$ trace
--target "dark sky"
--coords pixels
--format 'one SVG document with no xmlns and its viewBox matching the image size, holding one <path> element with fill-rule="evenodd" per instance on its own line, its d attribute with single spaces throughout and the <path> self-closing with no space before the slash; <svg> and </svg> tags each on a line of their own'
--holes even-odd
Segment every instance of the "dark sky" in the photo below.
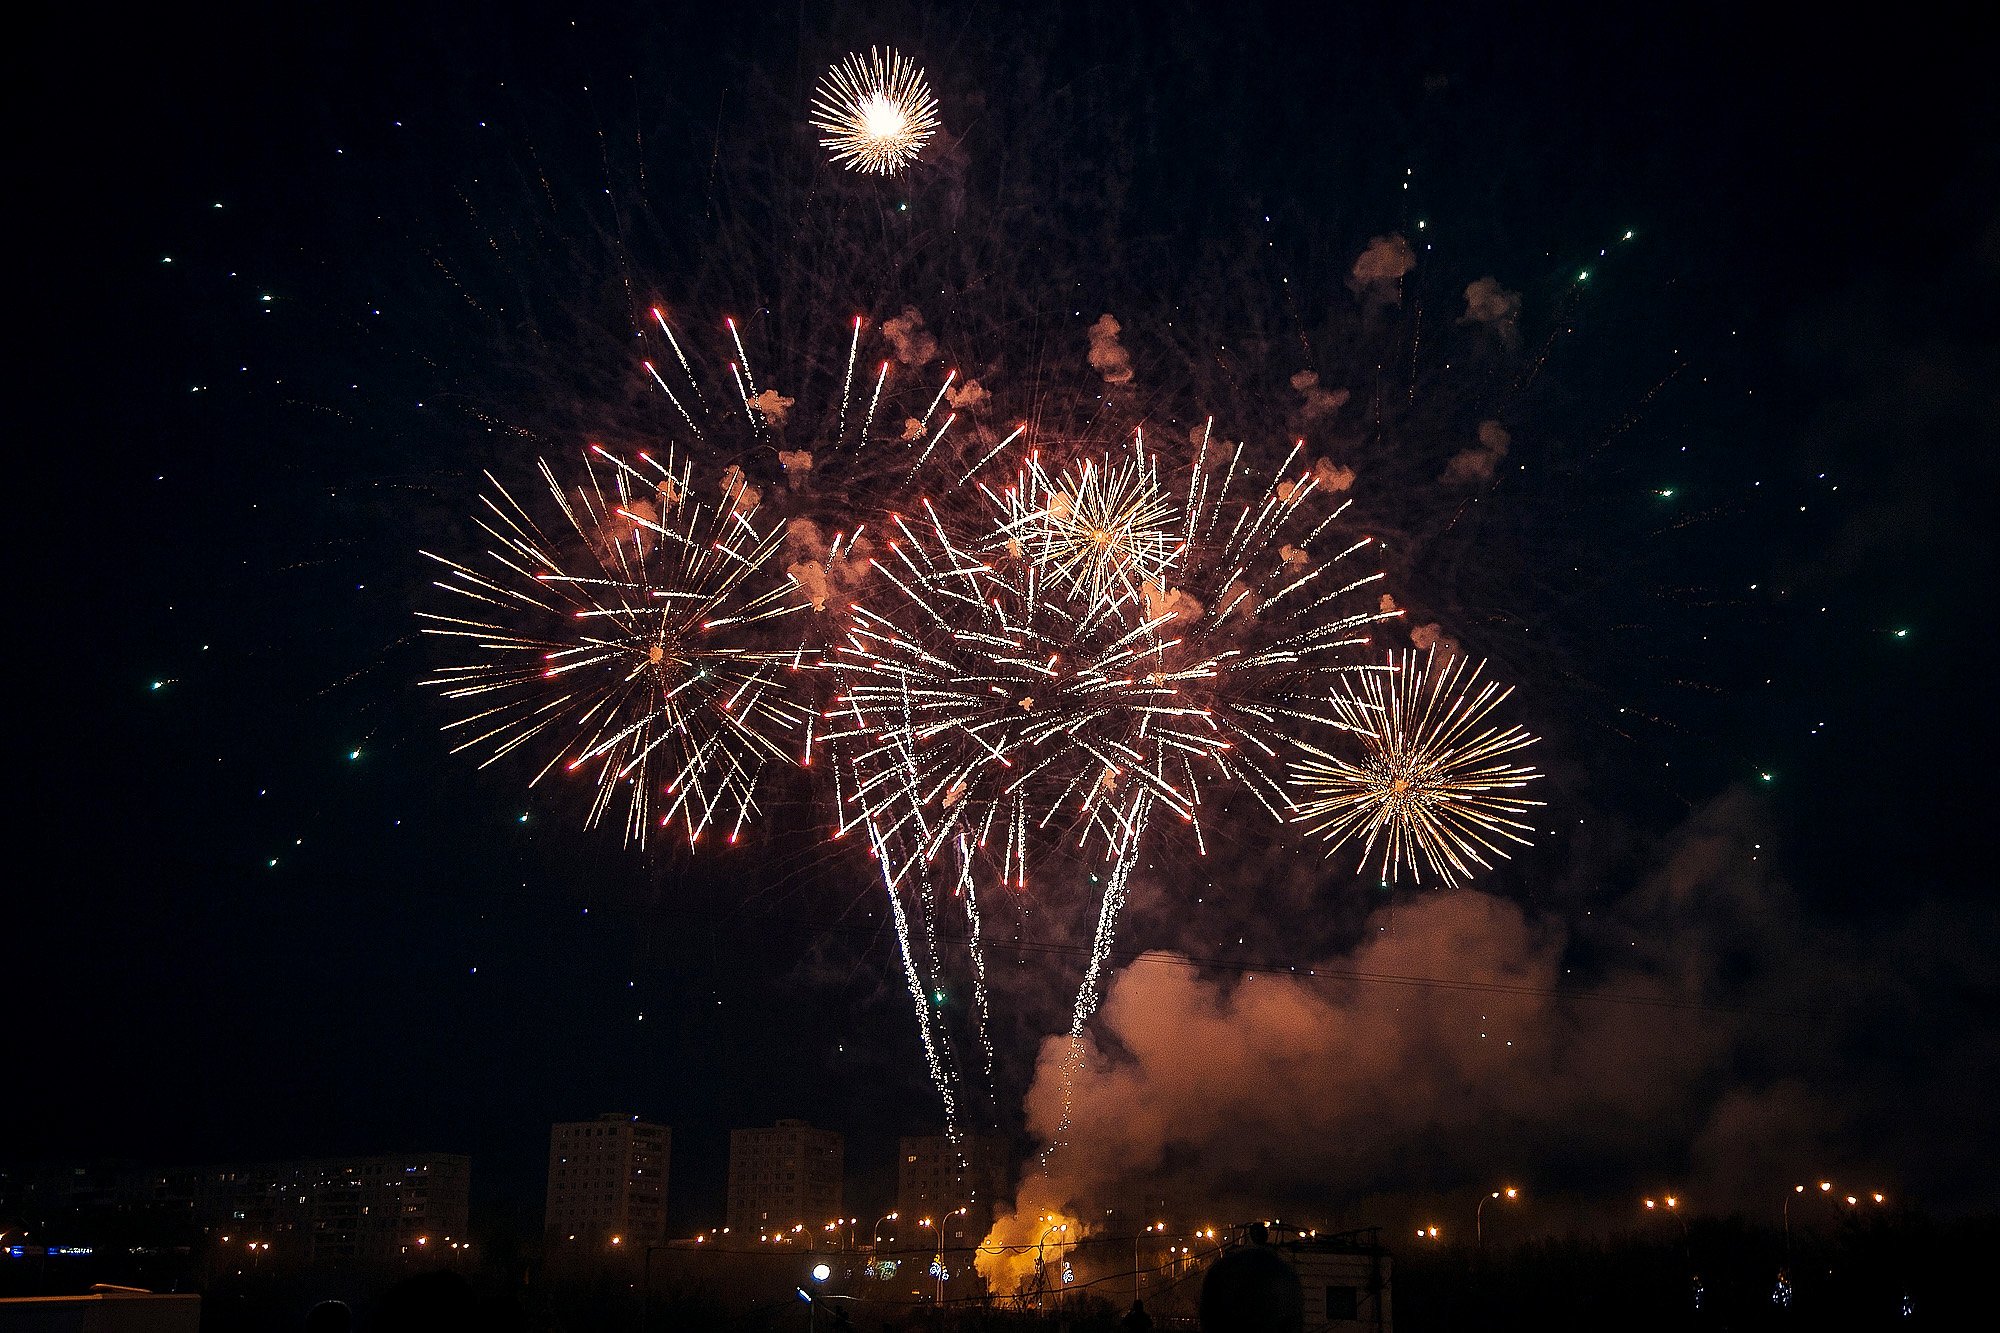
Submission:
<svg viewBox="0 0 2000 1333">
<path fill-rule="evenodd" d="M 1127 324 L 1141 382 L 1168 380 L 1177 348 L 1236 342 L 1282 387 L 1289 327 L 1327 383 L 1393 399 L 1396 355 L 1428 367 L 1397 429 L 1445 435 L 1501 411 L 1522 465 L 1464 525 L 1436 505 L 1435 463 L 1364 463 L 1358 496 L 1409 542 L 1398 587 L 1519 682 L 1525 719 L 1546 733 L 1553 839 L 1480 887 L 1526 920 L 1575 983 L 1631 981 L 1626 946 L 1729 1029 L 1671 1074 L 1685 1111 L 1566 1161 L 1549 1127 L 1598 1112 L 1560 1087 L 1438 1134 L 1516 1139 L 1519 1166 L 1576 1195 L 1618 1194 L 1640 1170 L 1690 1171 L 1734 1102 L 1801 1089 L 1822 1144 L 1948 1209 L 1994 1206 L 1992 1159 L 1969 1108 L 2000 1090 L 1989 842 L 1991 586 L 2000 240 L 1989 67 L 1969 42 L 1910 14 L 1889 28 L 1749 22 L 1729 6 L 1514 17 L 1487 6 L 1077 5 L 1017 16 L 1010 7 L 488 6 L 454 17 L 306 3 L 239 19 L 186 11 L 102 24 L 80 11 L 31 35 L 14 208 L 28 226 L 13 392 L 24 607 L 15 661 L 20 850 L 4 910 L 7 1025 L 0 1156 L 191 1160 L 426 1147 L 472 1152 L 480 1193 L 537 1205 L 547 1122 L 625 1108 L 675 1126 L 675 1226 L 718 1217 L 725 1129 L 796 1114 L 845 1131 L 861 1204 L 881 1191 L 892 1136 L 938 1123 L 867 872 L 827 851 L 800 803 L 726 856 L 628 852 L 519 780 L 448 754 L 413 628 L 428 585 L 418 546 L 465 547 L 481 468 L 520 479 L 535 456 L 641 428 L 631 342 L 647 305 L 763 311 L 774 339 L 827 308 L 924 306 L 954 355 L 982 358 L 994 386 L 1054 358 L 1084 377 L 1082 328 L 1107 309 Z M 1372 922 L 1343 865 L 1258 861 L 1259 830 L 1192 914 L 1142 882 L 1126 939 L 1241 965 L 1354 957 Z M 901 210 L 819 165 L 802 106 L 820 67 L 869 42 L 894 43 L 927 64 L 948 133 Z M 1487 388 L 1555 348 L 1534 389 L 1493 407 L 1442 361 L 1469 281 L 1489 273 L 1523 296 L 1520 348 Z M 1756 901 L 1674 896 L 1674 867 L 1706 822 L 1757 832 Z M 1428 241 L 1399 308 L 1370 314 L 1343 279 L 1372 236 Z M 1436 1144 L 1390 1144 L 1341 1200 L 1459 1187 L 1473 1168 L 1400 1172 L 1399 1152 L 1457 1161 Z M 1036 1032 L 1019 1030 L 989 1114 L 1018 1133 Z M 1076 964 L 1063 956 L 1023 980 L 1059 998 Z M 1589 1003 L 1524 1020 L 1591 1031 Z M 1477 963 L 1423 943 L 1414 955 L 1455 976 Z M 1229 1189 L 1288 1193 L 1232 1160 Z M 1827 1039 L 1783 1052 L 1801 1012 Z M 1173 1168 L 1209 1187 L 1192 1141 Z"/>
</svg>

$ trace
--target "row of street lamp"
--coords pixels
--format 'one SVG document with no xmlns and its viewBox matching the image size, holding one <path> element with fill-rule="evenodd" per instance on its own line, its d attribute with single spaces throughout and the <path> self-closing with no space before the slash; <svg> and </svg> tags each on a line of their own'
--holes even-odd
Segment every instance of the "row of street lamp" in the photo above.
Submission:
<svg viewBox="0 0 2000 1333">
<path fill-rule="evenodd" d="M 1879 1191 L 1836 1194 L 1833 1181 L 1820 1181 L 1817 1185 L 1818 1196 L 1844 1203 L 1848 1207 L 1859 1208 L 1865 1203 L 1881 1206 L 1887 1203 L 1886 1195 Z M 1504 1186 L 1481 1195 L 1475 1207 L 1475 1244 L 1483 1249 L 1483 1207 L 1488 1201 L 1500 1200 L 1515 1201 L 1521 1196 L 1517 1187 Z M 1685 1216 L 1680 1211 L 1681 1197 L 1675 1194 L 1644 1197 L 1641 1201 L 1643 1209 L 1649 1212 L 1664 1211 L 1680 1220 L 1684 1233 L 1686 1228 Z M 1789 1254 L 1789 1210 L 1793 1198 L 1808 1194 L 1808 1186 L 1797 1183 L 1784 1197 L 1782 1216 L 1787 1250 Z M 1416 1228 L 1417 1240 L 1435 1242 L 1443 1240 L 1441 1228 L 1434 1223 Z"/>
</svg>

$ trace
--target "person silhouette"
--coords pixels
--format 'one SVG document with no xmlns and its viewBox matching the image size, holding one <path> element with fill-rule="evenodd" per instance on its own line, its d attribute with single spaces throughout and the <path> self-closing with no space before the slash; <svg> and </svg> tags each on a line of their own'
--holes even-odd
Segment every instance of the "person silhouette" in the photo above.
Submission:
<svg viewBox="0 0 2000 1333">
<path fill-rule="evenodd" d="M 388 1333 L 445 1333 L 449 1330 L 472 1329 L 478 1326 L 477 1303 L 470 1283 L 457 1273 L 438 1271 L 415 1275 L 399 1282 L 385 1292 L 369 1328 Z"/>
<path fill-rule="evenodd" d="M 1120 1323 L 1121 1333 L 1151 1333 L 1154 1323 L 1145 1308 L 1142 1300 L 1135 1299 Z"/>
<path fill-rule="evenodd" d="M 1248 1227 L 1247 1244 L 1232 1248 L 1212 1264 L 1204 1278 L 1199 1296 L 1198 1321 L 1202 1333 L 1301 1333 L 1304 1321 L 1303 1288 L 1293 1267 L 1271 1247 L 1263 1224 Z"/>
<path fill-rule="evenodd" d="M 344 1302 L 336 1299 L 328 1299 L 315 1304 L 306 1316 L 304 1327 L 307 1333 L 350 1333 L 353 1324 L 351 1308 Z"/>
</svg>

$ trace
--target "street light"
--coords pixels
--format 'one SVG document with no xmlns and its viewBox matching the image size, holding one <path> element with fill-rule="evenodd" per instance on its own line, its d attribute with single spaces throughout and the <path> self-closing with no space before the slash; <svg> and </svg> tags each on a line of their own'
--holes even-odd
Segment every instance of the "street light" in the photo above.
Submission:
<svg viewBox="0 0 2000 1333">
<path fill-rule="evenodd" d="M 1046 1288 L 1044 1248 L 1049 1235 L 1059 1232 L 1067 1232 L 1067 1225 L 1060 1223 L 1052 1223 L 1039 1237 L 1037 1247 L 1037 1305 L 1038 1311 L 1043 1308 Z"/>
<path fill-rule="evenodd" d="M 1475 1221 L 1476 1247 L 1483 1250 L 1483 1206 L 1486 1201 L 1504 1198 L 1510 1201 L 1517 1199 L 1519 1190 L 1515 1187 L 1505 1187 L 1492 1191 L 1480 1199 L 1475 1209 Z"/>
<path fill-rule="evenodd" d="M 881 1243 L 880 1228 L 883 1222 L 899 1220 L 899 1212 L 892 1211 L 883 1215 L 876 1220 L 872 1229 L 871 1243 L 877 1246 Z"/>
<path fill-rule="evenodd" d="M 1663 1209 L 1679 1221 L 1685 1243 L 1688 1230 L 1686 1219 L 1679 1211 L 1679 1199 L 1677 1195 L 1667 1194 L 1658 1199 L 1648 1197 L 1643 1200 L 1643 1207 L 1649 1211 L 1658 1211 Z"/>
</svg>

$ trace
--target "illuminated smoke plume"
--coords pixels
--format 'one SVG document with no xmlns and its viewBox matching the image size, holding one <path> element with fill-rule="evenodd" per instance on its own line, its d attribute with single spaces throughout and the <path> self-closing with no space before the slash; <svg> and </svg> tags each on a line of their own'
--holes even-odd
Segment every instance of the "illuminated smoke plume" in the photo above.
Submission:
<svg viewBox="0 0 2000 1333">
<path fill-rule="evenodd" d="M 1350 490 L 1358 476 L 1353 469 L 1337 465 L 1324 457 L 1314 461 L 1310 475 L 1317 490 L 1332 495 Z M 1280 500 L 1288 500 L 1298 484 L 1287 481 L 1276 486 L 1276 493 Z"/>
<path fill-rule="evenodd" d="M 1866 1091 L 1796 1073 L 1832 1057 L 1848 1033 L 1905 983 L 1904 970 L 1978 969 L 1977 959 L 1939 959 L 1930 935 L 1886 936 L 1815 927 L 1761 853 L 1770 836 L 1756 798 L 1733 790 L 1700 809 L 1672 839 L 1657 869 L 1566 917 L 1462 888 L 1401 898 L 1360 924 L 1358 946 L 1319 965 L 1269 939 L 1262 945 L 1294 970 L 1216 973 L 1174 954 L 1149 954 L 1115 976 L 1071 1079 L 1066 1148 L 1047 1170 L 1031 1165 L 994 1240 L 1033 1246 L 1041 1214 L 1065 1209 L 1089 1216 L 1141 1194 L 1220 1219 L 1304 1205 L 1320 1210 L 1321 1224 L 1396 1221 L 1397 1202 L 1478 1188 L 1496 1171 L 1563 1162 L 1588 1179 L 1599 1163 L 1662 1162 L 1716 1213 L 1774 1198 L 1759 1191 L 1842 1136 Z M 1046 1140 L 1062 1124 L 1067 1037 L 1047 1038 L 1025 1106 L 1029 1131 Z M 1925 1132 L 1899 1092 L 1884 1121 L 1905 1138 Z M 1159 911 L 1174 889 L 1135 881 L 1135 913 Z M 1575 952 L 1595 941 L 1616 963 L 1584 980 Z M 1967 1076 L 1940 1067 L 1924 1076 L 1939 1106 Z M 1619 1000 L 1568 998 L 1569 986 Z"/>
<path fill-rule="evenodd" d="M 1401 304 L 1401 279 L 1415 267 L 1415 256 L 1407 241 L 1399 234 L 1373 237 L 1354 265 L 1348 286 L 1357 294 L 1388 304 Z"/>
<path fill-rule="evenodd" d="M 1453 456 L 1439 480 L 1447 484 L 1468 484 L 1493 480 L 1498 464 L 1507 456 L 1512 435 L 1496 421 L 1488 420 L 1480 423 L 1477 432 L 1477 444 Z"/>
<path fill-rule="evenodd" d="M 1291 387 L 1301 395 L 1302 403 L 1298 410 L 1298 417 L 1304 424 L 1310 424 L 1338 412 L 1351 398 L 1350 390 L 1344 389 L 1329 390 L 1321 387 L 1319 375 L 1315 371 L 1303 370 L 1293 375 L 1290 381 Z"/>
<path fill-rule="evenodd" d="M 1489 276 L 1475 280 L 1465 288 L 1466 312 L 1459 322 L 1483 325 L 1497 333 L 1509 347 L 1518 339 L 1518 321 L 1522 300 L 1520 293 L 1506 290 L 1497 280 Z"/>
<path fill-rule="evenodd" d="M 1104 313 L 1088 331 L 1090 346 L 1088 360 L 1091 367 L 1099 373 L 1107 384 L 1125 384 L 1133 379 L 1130 356 L 1119 340 L 1122 327 L 1119 321 L 1109 313 Z"/>
<path fill-rule="evenodd" d="M 953 411 L 968 412 L 982 409 L 990 403 L 992 396 L 976 379 L 969 379 L 962 384 L 946 387 L 946 399 Z"/>
<path fill-rule="evenodd" d="M 923 365 L 935 360 L 938 354 L 938 345 L 935 337 L 926 329 L 923 315 L 913 307 L 905 307 L 902 314 L 884 321 L 881 332 L 893 347 L 896 360 L 906 366 Z"/>
<path fill-rule="evenodd" d="M 1179 588 L 1162 588 L 1157 582 L 1147 581 L 1142 585 L 1141 592 L 1146 618 L 1151 620 L 1170 614 L 1182 622 L 1192 623 L 1201 617 L 1205 609 L 1199 600 Z"/>
<path fill-rule="evenodd" d="M 826 611 L 831 603 L 839 611 L 856 595 L 867 574 L 875 548 L 866 536 L 850 540 L 842 539 L 838 554 L 833 554 L 832 546 L 820 525 L 809 518 L 795 517 L 787 525 L 784 558 L 788 561 L 785 571 L 816 611 Z"/>
<path fill-rule="evenodd" d="M 1413 648 L 1422 651 L 1436 650 L 1441 657 L 1455 657 L 1463 651 L 1459 641 L 1443 633 L 1441 624 L 1434 622 L 1413 626 L 1410 631 L 1410 637 Z"/>
<path fill-rule="evenodd" d="M 736 511 L 745 513 L 755 510 L 761 502 L 762 494 L 760 489 L 750 484 L 742 468 L 732 464 L 723 473 L 721 491 L 724 503 Z"/>
<path fill-rule="evenodd" d="M 795 404 L 795 399 L 781 395 L 774 389 L 766 389 L 749 399 L 749 405 L 771 427 L 782 427 L 790 410 Z"/>
<path fill-rule="evenodd" d="M 777 455 L 780 466 L 785 471 L 788 480 L 796 484 L 804 479 L 805 475 L 811 471 L 815 459 L 810 450 L 780 450 Z"/>
</svg>

